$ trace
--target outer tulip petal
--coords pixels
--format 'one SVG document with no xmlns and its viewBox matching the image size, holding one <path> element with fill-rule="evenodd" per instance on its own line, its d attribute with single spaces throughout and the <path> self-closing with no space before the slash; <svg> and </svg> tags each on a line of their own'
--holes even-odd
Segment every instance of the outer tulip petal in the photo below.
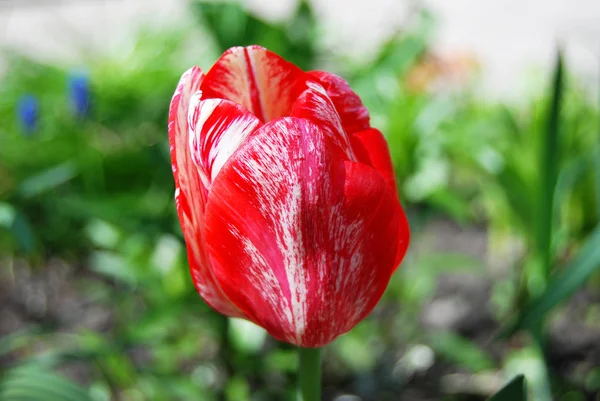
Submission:
<svg viewBox="0 0 600 401">
<path fill-rule="evenodd" d="M 305 119 L 283 118 L 265 125 L 248 138 L 223 168 L 213 183 L 206 211 L 206 232 L 209 251 L 215 274 L 225 293 L 250 319 L 267 329 L 274 337 L 304 347 L 321 347 L 352 328 L 371 311 L 385 290 L 395 266 L 398 244 L 407 234 L 402 231 L 403 214 L 399 204 L 380 174 L 367 165 L 334 157 L 320 128 Z"/>
<path fill-rule="evenodd" d="M 356 154 L 358 161 L 366 164 L 372 167 L 380 173 L 386 181 L 393 192 L 396 196 L 398 191 L 394 168 L 388 144 L 385 138 L 380 131 L 374 128 L 371 128 L 366 130 L 358 132 L 352 135 L 350 139 L 355 154 Z"/>
<path fill-rule="evenodd" d="M 190 270 L 195 286 L 202 297 L 211 307 L 224 314 L 232 316 L 243 316 L 242 312 L 230 302 L 217 283 L 210 265 L 201 229 L 204 218 L 206 191 L 201 182 L 189 149 L 188 122 L 188 111 L 191 95 L 197 91 L 204 77 L 202 71 L 196 66 L 184 73 L 178 85 L 170 106 L 168 128 L 172 166 L 176 188 L 175 197 L 177 209 L 181 226 L 186 242 Z"/>
<path fill-rule="evenodd" d="M 219 99 L 212 99 L 202 100 L 202 92 L 198 91 L 193 96 L 190 102 L 188 119 L 191 135 L 189 144 L 193 160 L 198 168 L 198 172 L 207 191 L 223 165 L 241 144 L 256 128 L 262 124 L 256 117 L 239 105 L 230 101 Z"/>
<path fill-rule="evenodd" d="M 291 116 L 304 118 L 316 124 L 322 131 L 329 140 L 350 160 L 356 160 L 350 141 L 342 125 L 340 117 L 333 103 L 322 86 L 310 80 L 306 82 L 306 88 L 300 95 L 292 109 Z"/>
<path fill-rule="evenodd" d="M 296 97 L 296 83 L 304 74 L 302 70 L 273 53 L 259 46 L 250 46 L 248 47 L 235 47 L 226 51 L 207 74 L 201 87 L 205 98 L 220 98 L 236 102 L 248 110 L 264 122 L 289 114 Z"/>
<path fill-rule="evenodd" d="M 385 138 L 379 130 L 372 128 L 353 134 L 350 139 L 355 153 L 357 155 L 358 161 L 374 168 L 385 180 L 391 193 L 398 199 L 398 191 L 394 168 L 388 144 Z M 402 210 L 401 228 L 401 232 L 407 233 L 402 236 L 398 245 L 398 253 L 395 265 L 398 267 L 406 252 L 409 243 L 410 231 L 406 217 Z"/>
<path fill-rule="evenodd" d="M 351 89 L 346 80 L 334 74 L 321 71 L 311 71 L 305 74 L 315 80 L 324 87 L 336 108 L 341 118 L 342 124 L 348 135 L 366 129 L 370 127 L 370 119 L 368 111 L 364 106 L 359 96 Z"/>
</svg>

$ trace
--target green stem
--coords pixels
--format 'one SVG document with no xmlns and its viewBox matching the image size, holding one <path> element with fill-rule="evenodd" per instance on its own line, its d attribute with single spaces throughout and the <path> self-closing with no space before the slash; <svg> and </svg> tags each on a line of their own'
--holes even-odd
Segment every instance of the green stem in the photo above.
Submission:
<svg viewBox="0 0 600 401">
<path fill-rule="evenodd" d="M 318 348 L 298 348 L 299 360 L 298 382 L 297 397 L 297 401 L 321 401 L 321 350 Z"/>
</svg>

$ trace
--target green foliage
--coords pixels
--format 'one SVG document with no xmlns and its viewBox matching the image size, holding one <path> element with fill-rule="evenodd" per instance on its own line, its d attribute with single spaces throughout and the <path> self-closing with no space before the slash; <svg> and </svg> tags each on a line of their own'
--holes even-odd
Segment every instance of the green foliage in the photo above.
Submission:
<svg viewBox="0 0 600 401">
<path fill-rule="evenodd" d="M 77 267 L 77 291 L 85 295 L 85 301 L 111 314 L 106 327 L 90 329 L 83 324 L 58 330 L 60 322 L 44 320 L 0 340 L 1 369 L 0 398 L 8 400 L 139 400 L 278 400 L 292 397 L 297 361 L 294 349 L 274 342 L 261 329 L 249 323 L 216 315 L 200 300 L 190 282 L 185 251 L 173 204 L 173 187 L 166 131 L 169 98 L 192 53 L 195 64 L 210 66 L 216 56 L 189 49 L 195 31 L 181 30 L 170 32 L 142 31 L 132 53 L 122 59 L 99 57 L 88 60 L 93 100 L 88 118 L 76 120 L 70 111 L 66 91 L 69 71 L 10 53 L 0 92 L 0 257 L 7 258 L 6 281 L 14 280 L 14 261 L 26 254 L 34 266 L 48 258 L 62 257 Z M 598 112 L 571 78 L 565 87 L 568 70 L 559 57 L 551 91 L 518 107 L 481 100 L 468 86 L 452 91 L 414 90 L 407 77 L 427 60 L 435 19 L 423 10 L 412 27 L 388 40 L 372 60 L 350 60 L 324 51 L 317 39 L 321 29 L 308 2 L 300 1 L 297 10 L 285 21 L 269 22 L 249 13 L 237 3 L 195 2 L 190 6 L 205 33 L 203 38 L 220 52 L 234 45 L 261 44 L 305 69 L 316 69 L 324 56 L 361 96 L 371 113 L 372 123 L 386 134 L 397 175 L 400 196 L 408 211 L 415 243 L 428 219 L 443 216 L 463 227 L 485 225 L 489 238 L 516 238 L 526 246 L 507 276 L 493 283 L 495 289 L 502 285 L 504 311 L 493 325 L 503 325 L 509 311 L 514 314 L 504 332 L 507 336 L 525 328 L 543 346 L 543 323 L 574 293 L 588 285 L 600 265 L 598 219 L 600 215 Z M 344 386 L 367 399 L 372 393 L 377 371 L 400 372 L 393 385 L 411 385 L 411 376 L 428 364 L 416 360 L 414 371 L 402 372 L 402 352 L 416 343 L 414 357 L 432 352 L 436 363 L 472 375 L 484 372 L 524 373 L 526 361 L 534 360 L 537 373 L 546 361 L 538 351 L 530 356 L 528 343 L 516 355 L 493 352 L 470 332 L 422 327 L 420 315 L 434 297 L 443 274 L 488 275 L 483 259 L 429 244 L 409 255 L 373 316 L 327 349 L 325 370 L 334 386 Z M 14 115 L 19 97 L 30 92 L 40 98 L 40 124 L 32 136 L 25 136 Z M 56 372 L 71 363 L 81 363 L 90 370 L 88 392 Z M 525 379 L 518 375 L 490 400 L 525 400 Z M 547 394 L 547 376 L 535 382 L 527 375 L 530 386 Z M 587 372 L 585 388 L 597 389 L 597 371 Z M 508 349 L 520 344 L 520 338 L 508 344 L 505 337 L 501 345 Z"/>
<path fill-rule="evenodd" d="M 519 329 L 533 329 L 547 318 L 548 313 L 563 302 L 585 283 L 590 277 L 594 273 L 600 269 L 600 225 L 587 240 L 571 263 L 560 270 L 551 276 L 545 290 L 542 294 L 535 298 L 521 309 L 514 323 L 506 329 L 504 335 L 512 334 Z"/>
<path fill-rule="evenodd" d="M 553 255 L 552 247 L 554 194 L 558 177 L 558 168 L 560 164 L 559 145 L 559 129 L 561 109 L 563 95 L 564 77 L 562 56 L 560 53 L 557 58 L 552 89 L 551 106 L 548 117 L 548 124 L 542 139 L 539 170 L 540 174 L 539 201 L 537 205 L 538 215 L 536 221 L 536 236 L 537 250 L 541 265 L 543 283 L 551 271 Z"/>
<path fill-rule="evenodd" d="M 299 2 L 295 12 L 287 21 L 279 23 L 270 23 L 248 13 L 240 3 L 233 2 L 219 3 L 196 1 L 192 3 L 192 9 L 201 21 L 212 34 L 220 53 L 234 46 L 260 45 L 278 54 L 302 68 L 306 70 L 314 68 L 317 53 L 316 42 L 316 21 L 310 3 L 305 0 Z"/>
<path fill-rule="evenodd" d="M 491 357 L 489 356 L 474 343 L 451 332 L 437 332 L 431 334 L 429 342 L 438 355 L 472 372 L 477 372 L 494 368 L 495 364 Z"/>
<path fill-rule="evenodd" d="M 54 401 L 93 401 L 87 392 L 82 388 L 71 381 L 43 369 L 37 366 L 23 366 L 21 367 L 12 369 L 4 374 L 0 382 L 0 399 L 7 401 L 37 401 L 41 400 Z"/>
</svg>

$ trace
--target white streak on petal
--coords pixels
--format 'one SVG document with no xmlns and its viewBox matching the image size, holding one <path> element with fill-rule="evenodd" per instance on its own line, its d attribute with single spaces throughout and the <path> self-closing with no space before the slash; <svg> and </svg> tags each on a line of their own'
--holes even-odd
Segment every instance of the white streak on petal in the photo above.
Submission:
<svg viewBox="0 0 600 401">
<path fill-rule="evenodd" d="M 188 123 L 191 134 L 189 138 L 189 148 L 194 162 L 197 167 L 203 184 L 208 189 L 222 167 L 241 144 L 261 123 L 256 117 L 232 102 L 220 99 L 211 99 L 201 100 L 202 94 L 199 90 L 193 96 L 190 102 L 188 114 Z"/>
</svg>

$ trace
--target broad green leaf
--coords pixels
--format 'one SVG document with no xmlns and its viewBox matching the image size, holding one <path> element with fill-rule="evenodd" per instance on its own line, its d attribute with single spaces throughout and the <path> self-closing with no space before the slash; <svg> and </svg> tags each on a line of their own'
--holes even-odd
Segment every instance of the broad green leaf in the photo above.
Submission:
<svg viewBox="0 0 600 401">
<path fill-rule="evenodd" d="M 498 392 L 488 399 L 488 401 L 527 401 L 526 381 L 524 375 L 517 375 L 512 379 L 501 389 Z"/>
</svg>

